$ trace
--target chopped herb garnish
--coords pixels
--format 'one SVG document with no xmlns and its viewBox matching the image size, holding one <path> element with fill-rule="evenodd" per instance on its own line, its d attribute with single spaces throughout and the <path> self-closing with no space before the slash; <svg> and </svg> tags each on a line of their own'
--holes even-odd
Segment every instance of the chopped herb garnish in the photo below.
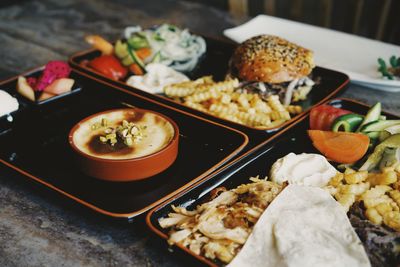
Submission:
<svg viewBox="0 0 400 267">
<path fill-rule="evenodd" d="M 143 133 L 148 126 L 139 126 L 132 122 L 128 122 L 127 120 L 123 120 L 119 126 L 113 127 L 109 126 L 109 124 L 107 120 L 103 118 L 100 122 L 96 123 L 91 126 L 92 130 L 97 130 L 101 128 L 105 128 L 102 135 L 99 138 L 100 142 L 104 144 L 109 144 L 113 146 L 118 142 L 123 142 L 125 145 L 130 146 L 141 141 L 143 137 L 148 136 Z"/>
<path fill-rule="evenodd" d="M 396 76 L 397 78 L 400 77 L 400 57 L 397 57 L 393 55 L 389 60 L 390 66 L 389 68 L 385 61 L 385 60 L 381 58 L 378 58 L 378 65 L 379 63 L 378 71 L 381 72 L 382 76 L 388 78 L 386 79 L 394 80 Z"/>
</svg>

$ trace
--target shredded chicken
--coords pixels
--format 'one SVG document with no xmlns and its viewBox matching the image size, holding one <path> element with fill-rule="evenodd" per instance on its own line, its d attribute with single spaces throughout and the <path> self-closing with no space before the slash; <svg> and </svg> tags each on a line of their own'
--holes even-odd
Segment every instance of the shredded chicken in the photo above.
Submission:
<svg viewBox="0 0 400 267">
<path fill-rule="evenodd" d="M 188 248 L 196 254 L 204 256 L 211 259 L 217 259 L 225 263 L 229 263 L 239 251 L 249 236 L 255 224 L 263 212 L 272 201 L 282 190 L 282 186 L 272 182 L 256 177 L 251 177 L 251 183 L 241 185 L 234 189 L 228 190 L 222 187 L 214 189 L 211 195 L 212 199 L 200 205 L 194 210 L 188 210 L 183 207 L 172 206 L 173 212 L 168 214 L 168 217 L 159 219 L 160 227 L 170 229 L 168 242 L 171 244 L 179 244 Z"/>
</svg>

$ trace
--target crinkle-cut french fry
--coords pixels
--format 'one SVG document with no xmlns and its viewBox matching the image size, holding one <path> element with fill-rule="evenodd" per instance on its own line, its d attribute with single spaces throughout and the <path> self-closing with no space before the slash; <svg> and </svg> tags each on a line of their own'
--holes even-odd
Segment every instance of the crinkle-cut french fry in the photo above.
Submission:
<svg viewBox="0 0 400 267">
<path fill-rule="evenodd" d="M 393 210 L 392 206 L 387 202 L 386 202 L 378 204 L 374 207 L 378 212 L 381 216 L 385 216 L 383 215 Z"/>
<path fill-rule="evenodd" d="M 368 208 L 365 213 L 365 214 L 369 221 L 371 221 L 373 224 L 380 225 L 382 224 L 383 219 L 382 217 L 375 208 Z"/>
<path fill-rule="evenodd" d="M 169 97 L 185 97 L 190 95 L 194 93 L 196 90 L 195 88 L 185 87 L 181 87 L 167 86 L 165 87 L 164 88 L 164 93 Z"/>
<path fill-rule="evenodd" d="M 185 105 L 194 109 L 204 112 L 208 112 L 208 110 L 201 105 L 201 104 L 188 101 L 184 102 Z"/>
<path fill-rule="evenodd" d="M 394 189 L 400 191 L 400 180 L 398 179 L 399 180 L 391 185 L 393 188 Z M 399 178 L 399 175 L 398 176 Z"/>
<path fill-rule="evenodd" d="M 397 175 L 395 171 L 393 169 L 392 171 L 388 171 L 383 173 L 373 173 L 369 175 L 368 180 L 369 182 L 370 180 L 371 185 L 389 185 L 394 183 L 397 182 Z"/>
<path fill-rule="evenodd" d="M 214 91 L 223 92 L 233 92 L 234 89 L 238 87 L 239 83 L 240 82 L 236 79 L 231 79 L 233 80 L 228 80 L 214 83 L 201 85 L 197 87 L 199 91 L 216 90 Z"/>
<path fill-rule="evenodd" d="M 399 174 L 400 174 L 400 162 L 398 162 L 393 166 L 395 171 Z"/>
<path fill-rule="evenodd" d="M 290 119 L 290 114 L 279 100 L 278 95 L 272 95 L 266 100 L 260 97 L 258 93 L 233 91 L 239 86 L 239 81 L 235 79 L 226 80 L 221 82 L 214 82 L 210 77 L 202 79 L 198 79 L 195 81 L 180 83 L 164 87 L 164 90 L 167 96 L 177 99 L 186 105 L 195 109 L 210 113 L 216 116 L 249 126 L 263 129 L 276 127 L 284 123 L 285 121 Z M 288 108 L 294 113 L 299 111 L 301 107 L 291 106 Z"/>
<path fill-rule="evenodd" d="M 344 176 L 345 181 L 349 184 L 355 184 L 360 183 L 364 181 L 368 178 L 368 171 L 359 171 L 357 172 L 346 174 Z"/>
<path fill-rule="evenodd" d="M 288 105 L 286 108 L 287 111 L 291 114 L 300 114 L 303 110 L 301 106 L 297 105 Z"/>
<path fill-rule="evenodd" d="M 265 126 L 271 123 L 271 120 L 269 116 L 268 115 L 254 114 L 250 114 L 246 112 L 238 112 L 236 115 L 236 117 L 243 121 L 246 125 L 257 126 Z"/>
<path fill-rule="evenodd" d="M 390 202 L 392 201 L 391 198 L 386 195 L 382 195 L 382 196 L 374 198 L 370 198 L 362 199 L 363 202 L 365 207 L 368 208 L 374 207 L 382 203 Z"/>
<path fill-rule="evenodd" d="M 275 111 L 281 112 L 285 112 L 286 110 L 286 109 L 282 104 L 279 99 L 279 96 L 277 95 L 272 95 L 267 98 L 267 101 L 270 107 Z"/>
<path fill-rule="evenodd" d="M 332 185 L 327 185 L 329 186 L 325 186 L 323 189 L 327 191 L 328 193 L 329 191 L 329 194 L 333 196 L 337 194 L 338 192 L 339 194 L 339 188 Z"/>
<path fill-rule="evenodd" d="M 241 107 L 245 109 L 249 109 L 250 108 L 250 104 L 246 96 L 246 94 L 241 94 L 237 100 L 237 101 Z"/>
<path fill-rule="evenodd" d="M 389 196 L 393 199 L 399 208 L 400 208 L 400 191 L 398 190 L 393 190 L 389 192 Z"/>
<path fill-rule="evenodd" d="M 400 212 L 398 211 L 392 211 L 385 214 L 383 218 L 384 223 L 391 228 L 392 228 L 397 231 L 400 231 Z"/>
<path fill-rule="evenodd" d="M 226 104 L 227 104 L 231 103 L 231 99 L 232 100 L 230 95 L 226 93 L 222 93 L 220 99 L 221 103 Z"/>
<path fill-rule="evenodd" d="M 221 118 L 231 121 L 241 124 L 246 125 L 246 123 L 238 118 L 234 115 L 225 113 L 220 113 L 222 114 L 218 114 Z"/>
<path fill-rule="evenodd" d="M 168 85 L 170 86 L 178 88 L 197 88 L 197 90 L 201 90 L 197 87 L 199 87 L 199 85 L 203 85 L 215 83 L 212 77 L 213 76 L 204 76 L 202 77 L 197 79 L 193 81 L 186 81 L 179 83 L 177 83 L 172 85 Z"/>
<path fill-rule="evenodd" d="M 290 115 L 288 111 L 273 111 L 269 113 L 270 116 L 272 120 L 280 120 L 280 119 L 284 120 L 288 120 L 290 119 Z"/>
<path fill-rule="evenodd" d="M 331 178 L 330 182 L 329 180 L 329 185 L 336 187 L 340 185 L 340 183 L 341 185 L 344 178 L 344 174 L 340 172 L 337 172 L 335 176 Z"/>
<path fill-rule="evenodd" d="M 335 195 L 336 200 L 340 203 L 346 212 L 348 212 L 349 208 L 352 206 L 356 199 L 355 195 L 353 194 L 340 194 L 340 193 Z"/>
<path fill-rule="evenodd" d="M 391 190 L 391 188 L 390 186 L 382 185 L 378 185 L 374 187 L 365 192 L 361 197 L 361 199 L 365 200 L 369 198 L 371 199 L 378 198 L 382 196 L 387 192 Z"/>
<path fill-rule="evenodd" d="M 234 108 L 230 106 L 218 104 L 212 104 L 209 109 L 212 113 L 219 115 L 228 114 L 232 115 L 237 113 L 240 111 L 236 108 Z"/>
<path fill-rule="evenodd" d="M 274 128 L 279 126 L 283 124 L 283 122 L 284 124 L 286 120 L 280 119 L 281 120 L 277 120 L 271 121 L 271 123 L 267 125 L 261 126 L 256 126 L 256 128 L 261 128 L 261 129 L 266 127 L 270 128 Z"/>
<path fill-rule="evenodd" d="M 208 100 L 212 98 L 217 98 L 219 93 L 214 90 L 209 90 L 209 91 L 197 93 L 192 95 L 188 96 L 185 98 L 186 102 L 200 102 Z"/>
<path fill-rule="evenodd" d="M 212 79 L 214 78 L 210 75 L 206 76 L 204 76 L 197 79 L 193 81 L 192 81 L 195 85 L 200 84 L 210 84 L 216 82 Z"/>
<path fill-rule="evenodd" d="M 348 167 L 346 167 L 344 173 L 345 175 L 353 173 L 357 172 L 353 169 Z"/>
<path fill-rule="evenodd" d="M 370 185 L 367 181 L 366 183 L 352 184 L 342 185 L 338 188 L 340 188 L 340 193 L 345 194 L 353 194 L 357 196 L 358 196 L 362 194 L 369 189 Z"/>
<path fill-rule="evenodd" d="M 258 97 L 256 98 L 255 96 L 250 102 L 251 107 L 255 108 L 257 112 L 259 112 L 266 113 L 266 114 L 271 112 L 272 110 L 270 106 L 265 102 Z"/>
</svg>

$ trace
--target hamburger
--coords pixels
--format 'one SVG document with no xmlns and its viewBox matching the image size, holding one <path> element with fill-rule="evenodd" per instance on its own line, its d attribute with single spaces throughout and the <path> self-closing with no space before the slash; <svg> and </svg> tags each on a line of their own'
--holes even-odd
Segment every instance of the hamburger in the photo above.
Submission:
<svg viewBox="0 0 400 267">
<path fill-rule="evenodd" d="M 239 45 L 234 52 L 229 63 L 229 77 L 237 77 L 242 83 L 244 90 L 255 90 L 260 91 L 262 95 L 278 94 L 283 104 L 288 105 L 293 102 L 305 99 L 306 95 L 310 92 L 312 87 L 315 83 L 311 76 L 312 70 L 315 66 L 313 58 L 313 52 L 310 50 L 276 36 L 270 35 L 260 35 L 251 38 Z"/>
</svg>

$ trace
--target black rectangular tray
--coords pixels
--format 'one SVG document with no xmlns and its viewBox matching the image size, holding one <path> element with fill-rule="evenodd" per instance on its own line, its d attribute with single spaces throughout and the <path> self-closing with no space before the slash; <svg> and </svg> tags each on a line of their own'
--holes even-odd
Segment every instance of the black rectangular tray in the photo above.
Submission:
<svg viewBox="0 0 400 267">
<path fill-rule="evenodd" d="M 313 76 L 321 78 L 321 83 L 314 86 L 307 99 L 296 103 L 302 106 L 304 111 L 302 113 L 295 116 L 290 120 L 279 126 L 268 130 L 262 130 L 238 124 L 188 107 L 160 94 L 152 94 L 132 87 L 123 82 L 110 79 L 81 63 L 93 59 L 101 54 L 99 50 L 90 49 L 78 53 L 70 57 L 69 61 L 72 67 L 80 71 L 82 75 L 87 75 L 95 79 L 103 80 L 136 93 L 167 104 L 231 127 L 240 130 L 245 133 L 250 137 L 250 146 L 255 146 L 277 131 L 285 127 L 305 115 L 306 111 L 312 107 L 328 100 L 338 95 L 338 93 L 345 89 L 349 81 L 349 77 L 343 73 L 323 68 L 317 66 L 313 71 Z M 186 75 L 194 79 L 206 75 L 213 75 L 217 81 L 224 78 L 227 72 L 229 60 L 236 46 L 235 43 L 225 41 L 213 38 L 205 37 L 207 45 L 207 51 L 194 70 Z"/>
<path fill-rule="evenodd" d="M 0 82 L 0 87 L 18 98 L 21 107 L 19 111 L 13 113 L 14 118 L 12 122 L 6 121 L 0 125 L 0 162 L 50 189 L 55 191 L 100 213 L 110 216 L 130 219 L 147 211 L 179 191 L 190 187 L 240 152 L 248 142 L 248 137 L 243 133 L 154 101 L 129 91 L 108 86 L 86 78 L 73 70 L 71 77 L 81 86 L 81 90 L 74 94 L 39 105 L 28 101 L 16 93 L 16 77 Z M 73 160 L 73 153 L 68 143 L 68 134 L 72 126 L 84 118 L 97 112 L 120 107 L 137 107 L 151 110 L 164 114 L 176 122 L 180 130 L 179 156 L 172 166 L 163 172 L 143 181 L 118 183 L 114 182 L 107 182 L 86 176 L 78 169 Z M 24 76 L 37 75 L 41 68 L 22 74 Z"/>
<path fill-rule="evenodd" d="M 217 187 L 222 186 L 228 189 L 234 188 L 242 184 L 249 183 L 249 178 L 254 177 L 259 175 L 261 179 L 269 175 L 270 168 L 275 161 L 291 152 L 298 153 L 316 153 L 320 154 L 313 146 L 306 132 L 309 128 L 309 116 L 307 115 L 298 121 L 274 136 L 270 142 L 261 145 L 254 149 L 250 157 L 243 157 L 229 164 L 215 172 L 206 179 L 189 190 L 182 191 L 177 195 L 153 209 L 147 214 L 146 221 L 151 230 L 164 239 L 168 239 L 167 230 L 160 227 L 158 221 L 160 218 L 167 217 L 168 213 L 173 212 L 170 205 L 179 206 L 183 206 L 191 210 L 208 199 L 210 191 Z M 349 110 L 360 114 L 364 114 L 368 111 L 369 107 L 361 103 L 346 99 L 336 99 L 328 102 L 332 106 Z M 201 256 L 195 254 L 183 246 L 177 245 L 177 247 L 196 259 L 201 262 L 211 266 L 216 266 L 223 265 L 221 262 L 213 261 Z M 390 114 L 383 113 L 389 119 L 398 119 L 400 118 Z"/>
</svg>

